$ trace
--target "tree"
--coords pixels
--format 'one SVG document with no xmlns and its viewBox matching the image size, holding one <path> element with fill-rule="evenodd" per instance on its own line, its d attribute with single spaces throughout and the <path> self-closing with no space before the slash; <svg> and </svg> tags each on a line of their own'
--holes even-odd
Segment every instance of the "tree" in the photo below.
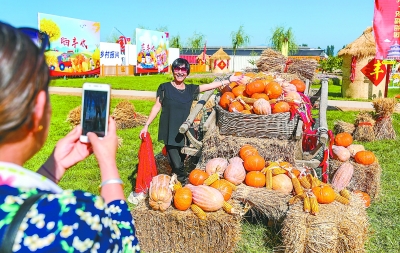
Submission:
<svg viewBox="0 0 400 253">
<path fill-rule="evenodd" d="M 61 33 L 60 29 L 56 23 L 53 20 L 44 18 L 40 20 L 40 26 L 39 30 L 46 33 L 49 37 L 50 42 L 52 42 L 58 40 L 61 35 Z"/>
<path fill-rule="evenodd" d="M 178 36 L 171 36 L 170 40 L 169 41 L 169 47 L 172 48 L 179 48 L 181 50 L 183 46 L 180 36 L 181 35 L 176 35 Z"/>
<path fill-rule="evenodd" d="M 334 45 L 329 45 L 331 46 L 328 45 L 326 50 L 326 54 L 329 56 L 334 56 Z"/>
<path fill-rule="evenodd" d="M 106 42 L 111 43 L 116 43 L 118 41 L 120 34 L 118 32 L 114 31 L 106 38 Z"/>
<path fill-rule="evenodd" d="M 333 71 L 341 68 L 343 61 L 344 60 L 340 57 L 336 56 L 330 56 L 326 59 L 320 60 L 319 64 L 319 68 L 325 73 L 326 72 L 333 72 Z"/>
<path fill-rule="evenodd" d="M 231 37 L 233 53 L 234 57 L 236 54 L 237 47 L 238 48 L 248 44 L 250 41 L 250 40 L 249 36 L 245 33 L 243 25 L 242 24 L 236 32 L 234 31 L 231 32 Z M 234 60 L 233 62 L 233 69 L 234 67 Z"/>
<path fill-rule="evenodd" d="M 274 49 L 281 51 L 283 55 L 288 56 L 289 53 L 293 53 L 297 51 L 298 47 L 295 41 L 294 36 L 294 35 L 291 28 L 288 28 L 286 31 L 284 27 L 278 26 L 273 31 L 271 39 L 271 44 Z"/>
<path fill-rule="evenodd" d="M 204 45 L 204 35 L 200 33 L 194 32 L 193 36 L 188 38 L 187 41 L 187 47 L 194 53 L 195 50 L 201 49 Z"/>
</svg>

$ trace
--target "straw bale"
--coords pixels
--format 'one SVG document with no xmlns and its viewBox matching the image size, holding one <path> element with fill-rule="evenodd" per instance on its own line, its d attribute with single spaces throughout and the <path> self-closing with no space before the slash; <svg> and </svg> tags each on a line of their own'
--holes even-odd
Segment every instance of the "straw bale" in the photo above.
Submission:
<svg viewBox="0 0 400 253">
<path fill-rule="evenodd" d="M 393 127 L 392 119 L 392 115 L 397 105 L 397 98 L 379 98 L 373 100 L 373 106 L 375 109 L 377 119 L 374 126 L 374 131 L 376 140 L 392 139 L 396 139 L 396 134 Z"/>
<path fill-rule="evenodd" d="M 365 58 L 375 56 L 376 52 L 375 39 L 373 33 L 373 29 L 372 27 L 368 27 L 359 38 L 352 42 L 338 52 L 338 56 L 342 56 L 347 55 L 355 56 L 359 58 Z"/>
<path fill-rule="evenodd" d="M 363 191 L 370 195 L 371 199 L 372 200 L 379 198 L 380 188 L 380 181 L 382 170 L 378 162 L 374 162 L 373 164 L 367 166 L 356 163 L 352 157 L 348 162 L 349 162 L 353 165 L 354 169 L 353 175 L 351 180 L 347 188 L 352 191 L 357 190 Z M 331 181 L 333 177 L 338 168 L 344 163 L 337 160 L 329 160 L 329 177 Z"/>
<path fill-rule="evenodd" d="M 335 135 L 341 133 L 345 132 L 350 134 L 352 135 L 355 129 L 355 128 L 354 124 L 339 120 L 334 122 L 334 126 L 333 131 Z"/>
<path fill-rule="evenodd" d="M 272 139 L 252 137 L 239 137 L 228 135 L 220 135 L 218 126 L 207 131 L 203 139 L 202 155 L 200 156 L 199 167 L 203 167 L 206 162 L 214 158 L 221 157 L 228 159 L 239 155 L 240 148 L 245 144 L 250 144 L 257 148 L 260 155 L 266 160 L 276 161 L 279 160 L 285 161 L 294 164 L 296 153 L 296 149 L 298 146 L 298 141 L 288 140 Z"/>
<path fill-rule="evenodd" d="M 115 119 L 117 127 L 117 129 L 122 129 L 133 128 L 137 126 L 142 126 L 146 123 L 148 116 L 146 116 L 136 112 L 135 111 L 134 105 L 132 104 L 127 100 L 122 100 L 121 102 L 117 104 L 111 116 Z"/>
<path fill-rule="evenodd" d="M 265 187 L 259 188 L 248 186 L 244 184 L 240 184 L 237 188 L 237 190 L 233 193 L 232 198 L 240 201 L 244 204 L 250 206 L 250 210 L 254 216 L 261 214 L 268 217 L 270 219 L 277 221 L 281 220 L 285 215 L 289 208 L 288 203 L 291 195 L 281 193 L 277 191 L 266 189 Z"/>
<path fill-rule="evenodd" d="M 81 106 L 82 105 L 78 106 L 69 111 L 66 121 L 73 127 L 74 127 L 80 124 L 81 118 Z"/>
<path fill-rule="evenodd" d="M 356 127 L 353 136 L 354 140 L 363 141 L 371 141 L 375 140 L 374 127 L 375 121 L 372 116 L 370 112 L 361 112 L 357 115 L 355 123 Z"/>
<path fill-rule="evenodd" d="M 140 243 L 141 249 L 145 252 L 155 252 L 159 253 L 164 252 L 186 252 L 190 253 L 197 252 L 211 252 L 215 253 L 224 252 L 234 252 L 241 235 L 241 224 L 242 216 L 239 214 L 231 215 L 221 210 L 214 212 L 206 212 L 207 220 L 201 220 L 195 216 L 191 210 L 183 211 L 179 211 L 171 206 L 165 212 L 155 211 L 150 208 L 148 204 L 148 198 L 144 201 L 141 201 L 137 207 L 131 211 L 135 222 L 136 233 Z M 235 200 L 230 200 L 230 202 L 237 211 L 241 212 L 241 204 Z"/>
<path fill-rule="evenodd" d="M 351 200 L 349 205 L 344 205 L 336 201 L 330 204 L 319 204 L 320 212 L 315 216 L 303 211 L 303 203 L 299 202 L 293 205 L 287 213 L 287 215 L 282 224 L 281 232 L 283 245 L 274 249 L 283 252 L 311 253 L 330 252 L 365 252 L 364 245 L 368 236 L 368 227 L 369 223 L 368 218 L 363 201 L 360 196 L 351 193 Z"/>
</svg>

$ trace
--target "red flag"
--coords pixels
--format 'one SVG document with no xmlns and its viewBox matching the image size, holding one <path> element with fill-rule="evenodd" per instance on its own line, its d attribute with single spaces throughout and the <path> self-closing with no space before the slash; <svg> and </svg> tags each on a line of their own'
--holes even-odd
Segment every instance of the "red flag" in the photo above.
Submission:
<svg viewBox="0 0 400 253">
<path fill-rule="evenodd" d="M 205 65 L 206 62 L 206 41 L 205 43 L 203 53 L 203 61 Z"/>
<path fill-rule="evenodd" d="M 373 27 L 376 45 L 376 59 L 400 59 L 400 28 L 399 30 L 400 22 L 400 14 L 399 16 L 400 6 L 398 0 L 375 0 L 374 16 L 373 21 Z"/>
<path fill-rule="evenodd" d="M 384 64 L 383 65 L 381 60 L 373 59 L 368 63 L 368 64 L 361 69 L 361 72 L 367 77 L 368 77 L 375 86 L 378 86 L 381 81 L 385 78 L 387 70 L 385 65 Z"/>
</svg>

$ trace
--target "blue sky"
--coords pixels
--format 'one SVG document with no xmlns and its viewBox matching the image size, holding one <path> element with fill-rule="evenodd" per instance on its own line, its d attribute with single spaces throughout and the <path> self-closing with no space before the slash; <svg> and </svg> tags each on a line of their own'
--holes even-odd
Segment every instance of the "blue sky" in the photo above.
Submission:
<svg viewBox="0 0 400 253">
<path fill-rule="evenodd" d="M 269 45 L 269 40 L 275 27 L 280 26 L 287 28 L 291 27 L 294 33 L 297 44 L 306 44 L 310 47 L 315 48 L 320 47 L 324 49 L 329 45 L 334 45 L 336 52 L 344 46 L 359 37 L 368 26 L 372 26 L 374 6 L 374 0 L 340 0 L 328 1 L 306 0 L 302 1 L 294 0 L 282 0 L 278 1 L 262 0 L 254 0 L 240 1 L 236 0 L 160 1 L 141 1 L 69 0 L 64 1 L 34 0 L 0 0 L 0 21 L 9 23 L 14 26 L 25 26 L 38 27 L 38 12 L 92 21 L 100 22 L 101 26 L 100 34 L 102 42 L 106 42 L 112 35 L 121 33 L 128 37 L 132 37 L 136 28 L 141 27 L 152 30 L 161 27 L 167 27 L 171 36 L 179 35 L 184 44 L 195 33 L 203 34 L 209 46 L 218 46 L 227 47 L 231 45 L 231 33 L 243 25 L 246 33 L 250 38 L 250 46 Z"/>
</svg>

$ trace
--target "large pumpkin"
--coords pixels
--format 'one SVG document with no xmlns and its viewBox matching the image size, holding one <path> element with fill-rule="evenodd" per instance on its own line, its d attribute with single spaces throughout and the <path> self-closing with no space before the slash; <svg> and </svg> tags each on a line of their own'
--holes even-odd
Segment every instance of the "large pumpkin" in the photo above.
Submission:
<svg viewBox="0 0 400 253">
<path fill-rule="evenodd" d="M 224 198 L 222 194 L 216 189 L 212 187 L 204 185 L 195 186 L 190 184 L 188 184 L 184 187 L 188 187 L 192 192 L 192 197 L 193 203 L 199 206 L 202 210 L 207 211 L 216 211 L 222 208 L 224 202 Z"/>
<path fill-rule="evenodd" d="M 258 171 L 251 171 L 247 173 L 245 180 L 245 184 L 249 186 L 256 187 L 261 187 L 265 186 L 266 181 L 266 177 L 265 176 L 262 172 Z"/>
<path fill-rule="evenodd" d="M 253 146 L 249 144 L 245 144 L 240 148 L 239 155 L 241 159 L 242 157 L 243 161 L 247 156 L 251 155 L 255 155 L 258 154 L 258 149 Z"/>
<path fill-rule="evenodd" d="M 270 103 L 266 100 L 262 98 L 258 99 L 253 103 L 253 110 L 256 114 L 261 115 L 267 115 L 271 114 L 271 107 Z"/>
<path fill-rule="evenodd" d="M 220 98 L 219 105 L 226 110 L 228 110 L 229 106 L 231 102 L 235 97 L 235 95 L 231 92 L 226 92 L 222 94 Z"/>
<path fill-rule="evenodd" d="M 327 204 L 332 203 L 335 199 L 335 193 L 333 189 L 333 188 L 328 185 L 322 185 L 312 188 L 312 192 L 313 192 L 317 199 L 318 203 L 323 204 Z"/>
<path fill-rule="evenodd" d="M 265 85 L 264 81 L 260 80 L 256 80 L 256 81 L 251 82 L 246 85 L 246 93 L 251 96 L 251 95 L 255 93 L 259 93 L 264 92 L 265 86 Z"/>
<path fill-rule="evenodd" d="M 257 99 L 262 98 L 266 100 L 269 100 L 269 98 L 267 94 L 263 93 L 253 93 L 251 96 L 251 98 Z"/>
<path fill-rule="evenodd" d="M 275 81 L 271 81 L 265 86 L 264 93 L 266 93 L 270 99 L 275 99 L 281 96 L 283 92 L 281 85 L 277 82 Z"/>
<path fill-rule="evenodd" d="M 216 158 L 210 159 L 206 164 L 206 166 L 205 171 L 210 175 L 217 173 L 222 177 L 223 174 L 225 170 L 228 165 L 228 161 L 224 158 L 218 157 Z"/>
<path fill-rule="evenodd" d="M 283 101 L 281 101 L 277 103 L 272 107 L 272 113 L 280 113 L 289 112 L 290 110 L 290 106 L 287 102 Z"/>
<path fill-rule="evenodd" d="M 151 183 L 150 181 L 149 194 L 149 204 L 153 210 L 157 210 L 164 211 L 171 205 L 172 197 L 173 199 L 172 191 L 169 187 L 171 177 L 167 175 L 163 174 L 160 174 L 154 177 L 153 177 Z"/>
<path fill-rule="evenodd" d="M 246 88 L 247 87 L 243 85 L 239 85 L 235 87 L 232 90 L 232 92 L 235 96 L 236 97 L 240 95 L 244 96 L 248 96 L 246 92 L 245 93 Z"/>
<path fill-rule="evenodd" d="M 352 144 L 353 140 L 353 138 L 351 134 L 346 132 L 342 132 L 342 133 L 337 134 L 334 139 L 335 145 L 339 146 L 343 146 L 346 147 Z"/>
<path fill-rule="evenodd" d="M 289 82 L 297 87 L 296 88 L 297 92 L 301 92 L 303 93 L 305 91 L 306 87 L 306 85 L 302 80 L 298 79 L 294 79 L 291 81 Z"/>
<path fill-rule="evenodd" d="M 375 162 L 376 158 L 373 152 L 365 150 L 364 151 L 360 151 L 355 154 L 354 158 L 357 163 L 364 165 L 369 165 Z"/>
<path fill-rule="evenodd" d="M 197 169 L 195 169 L 191 171 L 189 175 L 189 182 L 195 186 L 203 184 L 205 180 L 209 177 L 209 174 L 203 170 Z"/>
<path fill-rule="evenodd" d="M 248 171 L 261 171 L 265 166 L 265 159 L 261 156 L 258 154 L 254 155 L 247 156 L 244 160 L 244 168 Z"/>
<path fill-rule="evenodd" d="M 230 182 L 236 185 L 238 185 L 244 181 L 246 176 L 246 171 L 243 165 L 243 162 L 230 162 L 230 163 L 225 170 L 224 174 L 224 178 Z"/>
<path fill-rule="evenodd" d="M 190 189 L 186 187 L 183 187 L 176 190 L 174 197 L 174 205 L 176 209 L 183 211 L 187 210 L 191 205 L 192 203 L 192 193 Z"/>
<path fill-rule="evenodd" d="M 230 103 L 229 106 L 228 110 L 231 112 L 240 112 L 244 110 L 244 106 L 238 101 L 234 101 Z"/>
<path fill-rule="evenodd" d="M 223 196 L 225 201 L 229 200 L 231 197 L 233 190 L 231 185 L 228 181 L 224 179 L 220 179 L 211 184 L 210 186 L 220 191 Z"/>
<path fill-rule="evenodd" d="M 272 189 L 283 193 L 287 194 L 291 193 L 293 189 L 293 185 L 291 179 L 285 174 L 279 174 L 277 175 L 272 177 Z"/>
</svg>

